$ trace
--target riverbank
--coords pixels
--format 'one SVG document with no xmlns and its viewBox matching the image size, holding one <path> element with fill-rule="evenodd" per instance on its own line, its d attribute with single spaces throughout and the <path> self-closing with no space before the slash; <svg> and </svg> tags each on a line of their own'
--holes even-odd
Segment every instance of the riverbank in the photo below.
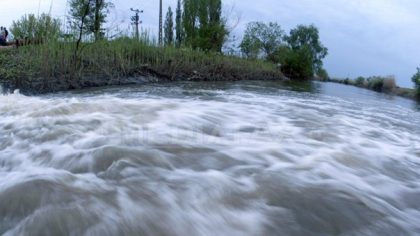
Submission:
<svg viewBox="0 0 420 236">
<path fill-rule="evenodd" d="M 351 86 L 355 86 L 357 87 L 375 91 L 380 93 L 384 93 L 393 96 L 398 96 L 406 98 L 417 101 L 420 101 L 420 97 L 418 95 L 416 89 L 404 88 L 397 86 L 395 79 L 391 76 L 384 77 L 378 76 L 373 76 L 367 78 L 359 77 L 355 79 L 330 78 L 326 80 L 314 79 L 316 80 L 326 82 L 330 82 L 343 84 Z"/>
<path fill-rule="evenodd" d="M 40 45 L 32 45 L 13 50 L 0 52 L 0 84 L 8 90 L 20 89 L 23 94 L 38 94 L 101 86 L 139 84 L 150 82 L 185 81 L 226 81 L 249 80 L 288 80 L 274 64 L 259 61 L 252 61 L 240 58 L 199 52 L 186 49 L 179 49 L 171 47 L 156 47 L 150 42 L 143 42 L 139 43 L 127 38 L 113 41 L 106 41 L 83 45 L 76 51 L 74 43 L 55 43 Z"/>
</svg>

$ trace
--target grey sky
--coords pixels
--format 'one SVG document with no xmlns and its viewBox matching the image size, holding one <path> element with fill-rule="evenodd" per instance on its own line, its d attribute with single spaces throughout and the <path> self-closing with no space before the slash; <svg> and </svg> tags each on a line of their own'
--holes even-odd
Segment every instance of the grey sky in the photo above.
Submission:
<svg viewBox="0 0 420 236">
<path fill-rule="evenodd" d="M 278 22 L 286 32 L 300 24 L 314 24 L 319 28 L 321 40 L 329 50 L 329 54 L 324 61 L 324 65 L 331 77 L 352 78 L 359 76 L 382 75 L 395 75 L 398 85 L 405 87 L 412 87 L 411 77 L 416 71 L 416 67 L 420 67 L 420 28 L 420 1 L 415 0 L 274 0 L 224 0 L 224 4 L 230 8 L 234 5 L 233 19 L 236 15 L 241 14 L 241 21 L 232 33 L 237 36 L 236 46 L 240 43 L 246 23 L 253 21 L 261 21 L 265 22 L 274 21 Z M 116 8 L 111 17 L 109 25 L 114 27 L 110 34 L 114 33 L 117 26 L 120 30 L 126 29 L 131 15 L 130 7 L 142 9 L 146 11 L 142 15 L 143 27 L 156 35 L 158 22 L 158 0 L 143 0 L 139 1 L 127 0 L 113 0 Z M 28 13 L 49 12 L 51 7 L 52 15 L 64 18 L 66 10 L 66 0 L 21 0 L 12 5 L 9 0 L 0 0 L 2 7 L 0 11 L 0 25 L 10 26 L 13 20 L 19 19 L 23 14 Z M 176 8 L 176 0 L 163 0 L 165 13 L 168 6 Z"/>
</svg>

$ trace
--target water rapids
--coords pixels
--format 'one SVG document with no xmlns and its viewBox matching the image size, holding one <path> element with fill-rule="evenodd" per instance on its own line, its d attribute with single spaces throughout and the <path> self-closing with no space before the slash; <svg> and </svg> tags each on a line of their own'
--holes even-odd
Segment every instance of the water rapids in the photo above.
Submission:
<svg viewBox="0 0 420 236">
<path fill-rule="evenodd" d="M 263 82 L 240 83 L 155 85 L 135 87 L 100 89 L 31 97 L 18 94 L 0 95 L 0 235 L 160 235 L 193 236 L 326 235 L 420 235 L 420 114 L 415 108 L 371 92 L 354 88 L 345 97 L 335 94 L 337 90 L 350 90 L 345 86 L 313 83 L 301 86 Z"/>
</svg>

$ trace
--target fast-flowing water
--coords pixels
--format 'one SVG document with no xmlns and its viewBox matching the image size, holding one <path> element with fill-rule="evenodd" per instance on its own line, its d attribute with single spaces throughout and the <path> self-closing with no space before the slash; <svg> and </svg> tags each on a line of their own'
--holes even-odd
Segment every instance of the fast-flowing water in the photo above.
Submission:
<svg viewBox="0 0 420 236">
<path fill-rule="evenodd" d="M 189 235 L 197 236 L 324 235 L 420 235 L 420 114 L 414 102 L 352 87 L 335 84 L 310 83 L 242 82 L 238 83 L 192 83 L 166 84 L 89 90 L 35 97 L 12 94 L 0 96 L 0 235 Z"/>
</svg>

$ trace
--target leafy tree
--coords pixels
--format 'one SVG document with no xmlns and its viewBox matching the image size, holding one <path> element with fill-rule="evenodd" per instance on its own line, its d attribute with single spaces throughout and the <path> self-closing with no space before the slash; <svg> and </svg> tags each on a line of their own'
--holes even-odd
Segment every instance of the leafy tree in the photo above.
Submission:
<svg viewBox="0 0 420 236">
<path fill-rule="evenodd" d="M 223 44 L 226 38 L 229 33 L 226 28 L 226 22 L 222 18 L 222 0 L 201 0 L 201 3 L 199 7 L 199 20 L 200 24 L 199 35 L 199 47 L 204 51 L 212 51 L 221 52 Z"/>
<path fill-rule="evenodd" d="M 260 42 L 256 40 L 257 39 L 253 37 L 246 34 L 239 46 L 241 50 L 241 51 L 246 58 L 253 59 L 257 59 L 260 53 L 260 49 L 261 47 Z"/>
<path fill-rule="evenodd" d="M 317 77 L 323 81 L 327 81 L 329 80 L 329 76 L 327 71 L 325 69 L 321 68 L 322 69 L 318 70 L 317 75 Z"/>
<path fill-rule="evenodd" d="M 265 58 L 266 60 L 274 62 L 279 62 L 279 52 L 284 51 L 281 47 L 284 46 L 284 41 L 285 33 L 277 23 L 270 22 L 268 25 L 262 22 L 252 22 L 247 25 L 244 37 L 239 47 L 240 47 L 242 52 L 246 57 L 255 59 L 261 56 Z"/>
<path fill-rule="evenodd" d="M 166 45 L 172 45 L 173 43 L 174 34 L 174 30 L 173 13 L 171 7 L 169 7 L 166 16 L 164 27 L 165 36 L 164 37 L 164 41 Z"/>
<path fill-rule="evenodd" d="M 414 84 L 415 88 L 417 91 L 418 96 L 420 96 L 420 68 L 417 68 L 417 73 L 412 76 L 412 81 Z"/>
<path fill-rule="evenodd" d="M 221 0 L 184 0 L 184 11 L 182 20 L 185 37 L 185 43 L 193 49 L 200 49 L 205 52 L 212 51 L 221 52 L 222 48 L 227 36 L 229 33 L 226 28 L 226 23 L 222 18 L 222 4 Z"/>
<path fill-rule="evenodd" d="M 93 20 L 93 32 L 95 36 L 95 40 L 97 40 L 102 37 L 101 34 L 101 26 L 106 22 L 106 18 L 110 11 L 110 8 L 113 8 L 114 6 L 111 2 L 103 0 L 95 0 L 93 5 L 95 14 Z"/>
<path fill-rule="evenodd" d="M 184 0 L 183 2 L 184 4 L 183 9 L 184 9 L 182 21 L 185 35 L 185 43 L 190 46 L 193 50 L 198 48 L 197 42 L 198 32 L 198 25 L 197 21 L 198 15 L 198 7 L 201 1 L 202 0 Z"/>
<path fill-rule="evenodd" d="M 62 33 L 61 28 L 61 24 L 60 20 L 56 18 L 52 18 L 50 15 L 43 13 L 37 19 L 34 14 L 29 14 L 22 16 L 20 20 L 16 21 L 13 21 L 10 31 L 14 38 L 26 38 L 24 37 L 33 38 L 43 38 L 49 40 L 54 40 L 59 38 Z"/>
<path fill-rule="evenodd" d="M 93 33 L 95 37 L 95 41 L 101 38 L 101 26 L 106 22 L 106 18 L 109 13 L 110 9 L 114 6 L 110 1 L 102 0 L 70 0 L 69 4 L 70 6 L 69 15 L 69 21 L 72 27 L 77 30 L 83 33 L 88 34 Z"/>
<path fill-rule="evenodd" d="M 314 71 L 312 65 L 312 56 L 309 47 L 309 45 L 306 45 L 298 49 L 288 51 L 285 61 L 285 62 L 282 66 L 282 68 L 283 72 L 292 77 L 306 78 L 310 78 L 314 75 Z"/>
<path fill-rule="evenodd" d="M 297 29 L 292 29 L 289 36 L 287 38 L 288 43 L 292 50 L 295 51 L 307 50 L 303 55 L 310 57 L 311 61 L 311 67 L 306 70 L 311 70 L 316 73 L 321 69 L 323 64 L 322 59 L 324 59 L 328 53 L 328 49 L 321 44 L 319 37 L 319 32 L 317 28 L 313 25 L 307 26 L 302 25 L 298 25 Z"/>
<path fill-rule="evenodd" d="M 180 47 L 183 41 L 183 35 L 182 18 L 181 1 L 182 0 L 178 0 L 177 4 L 176 13 L 176 17 L 175 33 L 176 31 L 175 38 L 175 42 L 177 47 Z"/>
<path fill-rule="evenodd" d="M 372 76 L 367 79 L 368 83 L 368 87 L 373 90 L 380 92 L 382 91 L 382 89 L 384 82 L 384 78 L 380 76 Z"/>
<path fill-rule="evenodd" d="M 366 79 L 364 77 L 360 76 L 357 78 L 356 78 L 355 82 L 356 86 L 362 86 L 364 83 Z"/>
<path fill-rule="evenodd" d="M 345 85 L 349 85 L 350 84 L 350 80 L 351 79 L 348 78 L 344 79 L 344 83 Z"/>
</svg>

